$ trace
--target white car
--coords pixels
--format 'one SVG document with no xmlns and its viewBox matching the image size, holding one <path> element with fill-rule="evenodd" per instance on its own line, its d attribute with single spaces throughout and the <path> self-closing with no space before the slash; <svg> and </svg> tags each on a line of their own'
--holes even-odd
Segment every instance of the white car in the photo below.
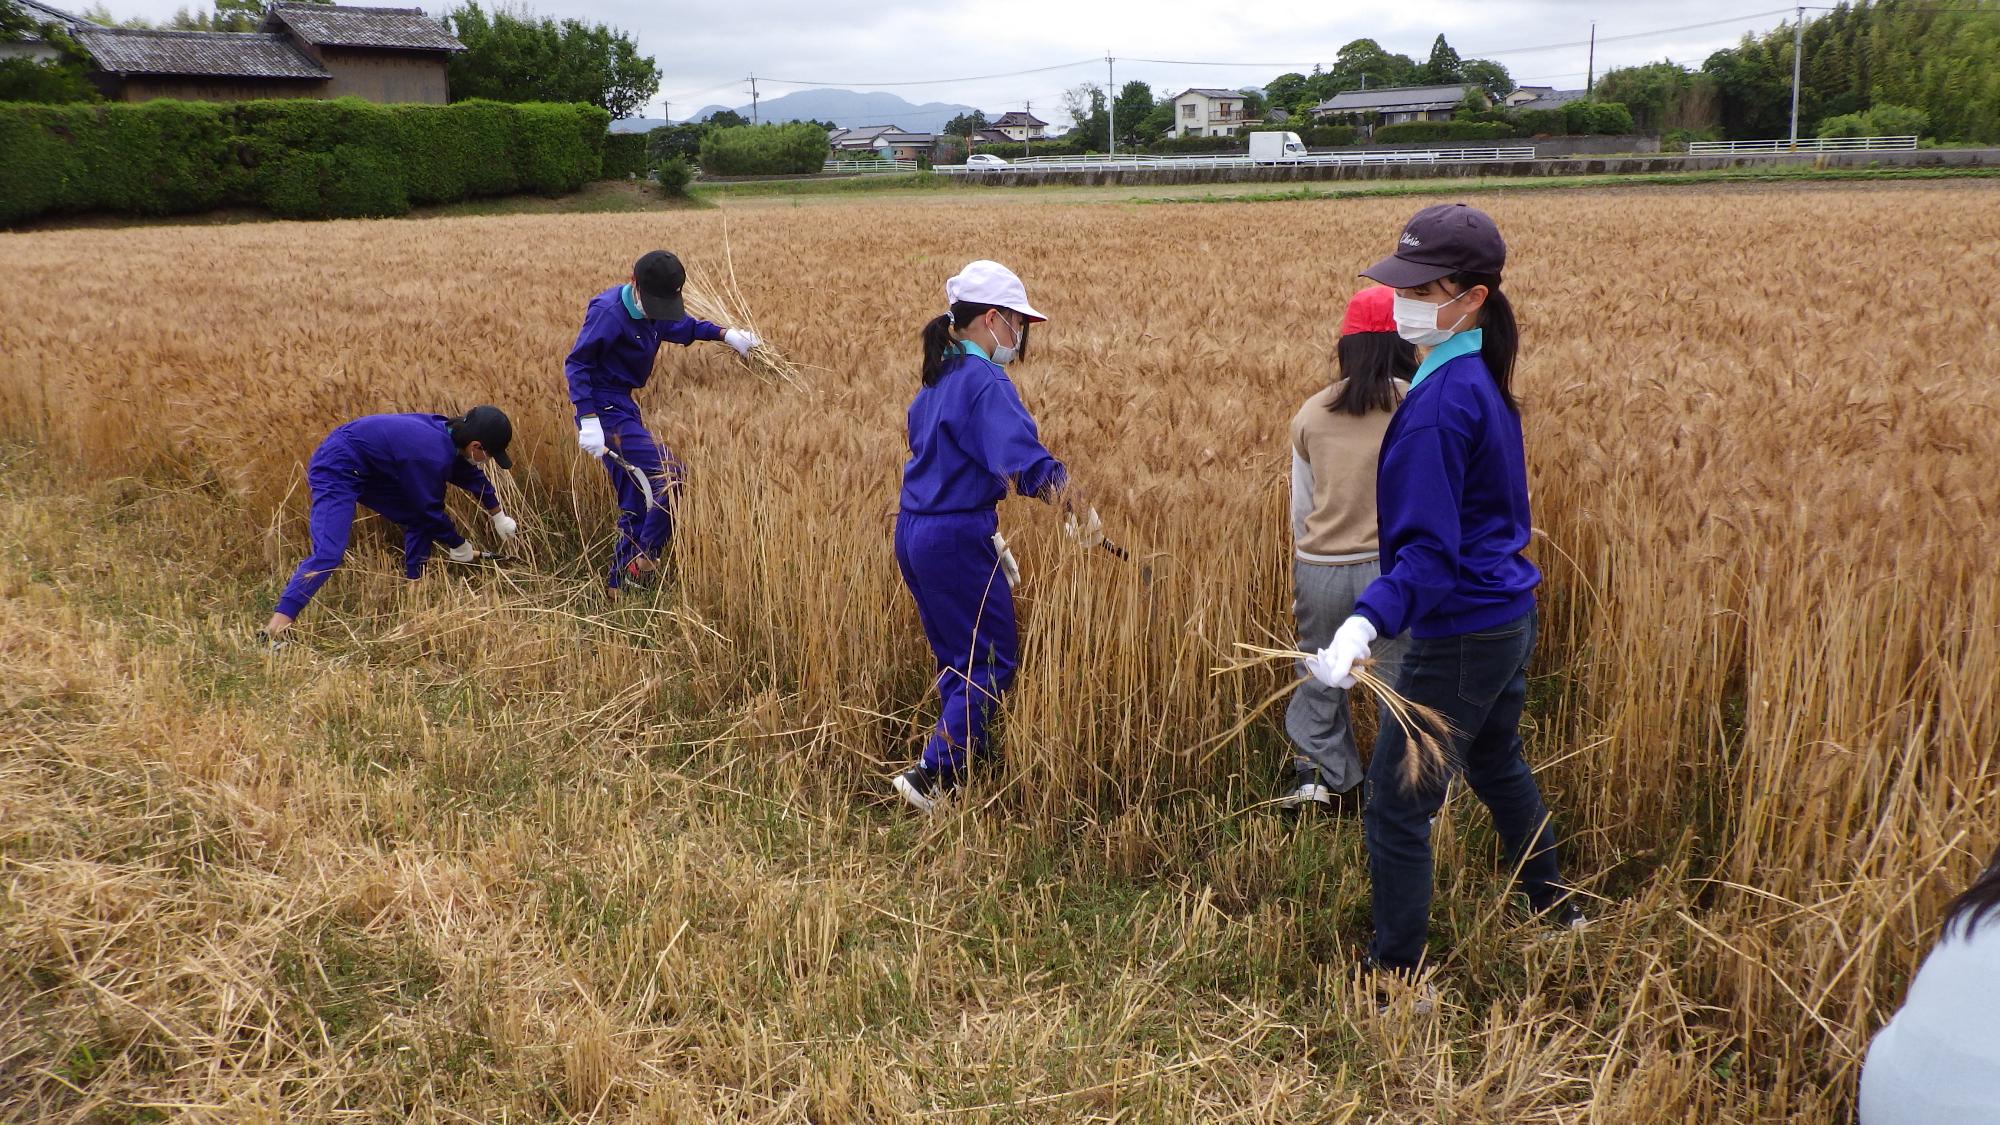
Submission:
<svg viewBox="0 0 2000 1125">
<path fill-rule="evenodd" d="M 989 153 L 976 153 L 968 156 L 965 163 L 968 168 L 988 168 L 1008 166 L 1009 162 L 999 156 Z"/>
</svg>

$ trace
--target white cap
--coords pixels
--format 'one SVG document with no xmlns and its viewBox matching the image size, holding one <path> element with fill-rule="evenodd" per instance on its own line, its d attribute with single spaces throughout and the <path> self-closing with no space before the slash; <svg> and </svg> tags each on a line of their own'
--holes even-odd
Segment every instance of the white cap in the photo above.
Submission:
<svg viewBox="0 0 2000 1125">
<path fill-rule="evenodd" d="M 1048 319 L 1028 305 L 1024 284 L 1012 271 L 992 260 L 979 260 L 970 263 L 945 284 L 948 303 L 968 302 L 1003 307 L 1039 322 Z"/>
</svg>

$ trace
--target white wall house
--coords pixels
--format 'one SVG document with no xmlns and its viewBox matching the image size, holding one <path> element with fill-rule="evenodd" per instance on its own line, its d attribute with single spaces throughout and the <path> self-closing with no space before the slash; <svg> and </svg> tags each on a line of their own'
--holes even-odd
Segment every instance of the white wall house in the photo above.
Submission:
<svg viewBox="0 0 2000 1125">
<path fill-rule="evenodd" d="M 1009 111 L 990 124 L 990 128 L 1001 132 L 1013 141 L 1038 140 L 1046 138 L 1047 123 L 1024 111 Z"/>
<path fill-rule="evenodd" d="M 1241 126 L 1257 121 L 1246 113 L 1245 96 L 1239 91 L 1216 88 L 1192 88 L 1174 97 L 1174 125 L 1169 135 L 1175 137 L 1193 136 L 1214 137 L 1232 136 Z"/>
</svg>

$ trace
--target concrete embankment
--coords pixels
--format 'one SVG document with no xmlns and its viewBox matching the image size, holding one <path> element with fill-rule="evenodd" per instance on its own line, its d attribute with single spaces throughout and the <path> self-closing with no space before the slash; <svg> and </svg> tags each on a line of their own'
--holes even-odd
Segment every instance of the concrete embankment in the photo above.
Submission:
<svg viewBox="0 0 2000 1125">
<path fill-rule="evenodd" d="M 1748 156 L 1694 156 L 1680 155 L 1581 156 L 1520 161 L 1468 161 L 1430 164 L 1287 164 L 1257 166 L 1039 169 L 1017 166 L 954 177 L 970 186 L 1111 185 L 1146 186 L 1216 183 L 1278 183 L 1481 177 L 1543 178 L 1600 175 L 1638 175 L 1730 170 L 1912 168 L 2000 168 L 2000 148 Z"/>
</svg>

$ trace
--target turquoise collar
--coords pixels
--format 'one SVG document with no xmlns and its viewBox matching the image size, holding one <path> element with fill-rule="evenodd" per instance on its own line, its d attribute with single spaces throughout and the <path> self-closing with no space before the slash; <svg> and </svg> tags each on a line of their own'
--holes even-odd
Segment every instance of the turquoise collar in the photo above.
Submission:
<svg viewBox="0 0 2000 1125">
<path fill-rule="evenodd" d="M 962 352 L 975 355 L 990 362 L 990 356 L 977 344 L 968 340 L 959 340 L 958 344 Z"/>
<path fill-rule="evenodd" d="M 627 313 L 632 319 L 639 320 L 647 319 L 644 314 L 638 302 L 634 288 L 629 282 L 621 287 L 620 294 L 621 300 Z"/>
<path fill-rule="evenodd" d="M 1410 380 L 1410 387 L 1414 389 L 1437 369 L 1454 359 L 1480 351 L 1483 345 L 1483 330 L 1477 328 L 1456 334 L 1430 351 Z"/>
</svg>

